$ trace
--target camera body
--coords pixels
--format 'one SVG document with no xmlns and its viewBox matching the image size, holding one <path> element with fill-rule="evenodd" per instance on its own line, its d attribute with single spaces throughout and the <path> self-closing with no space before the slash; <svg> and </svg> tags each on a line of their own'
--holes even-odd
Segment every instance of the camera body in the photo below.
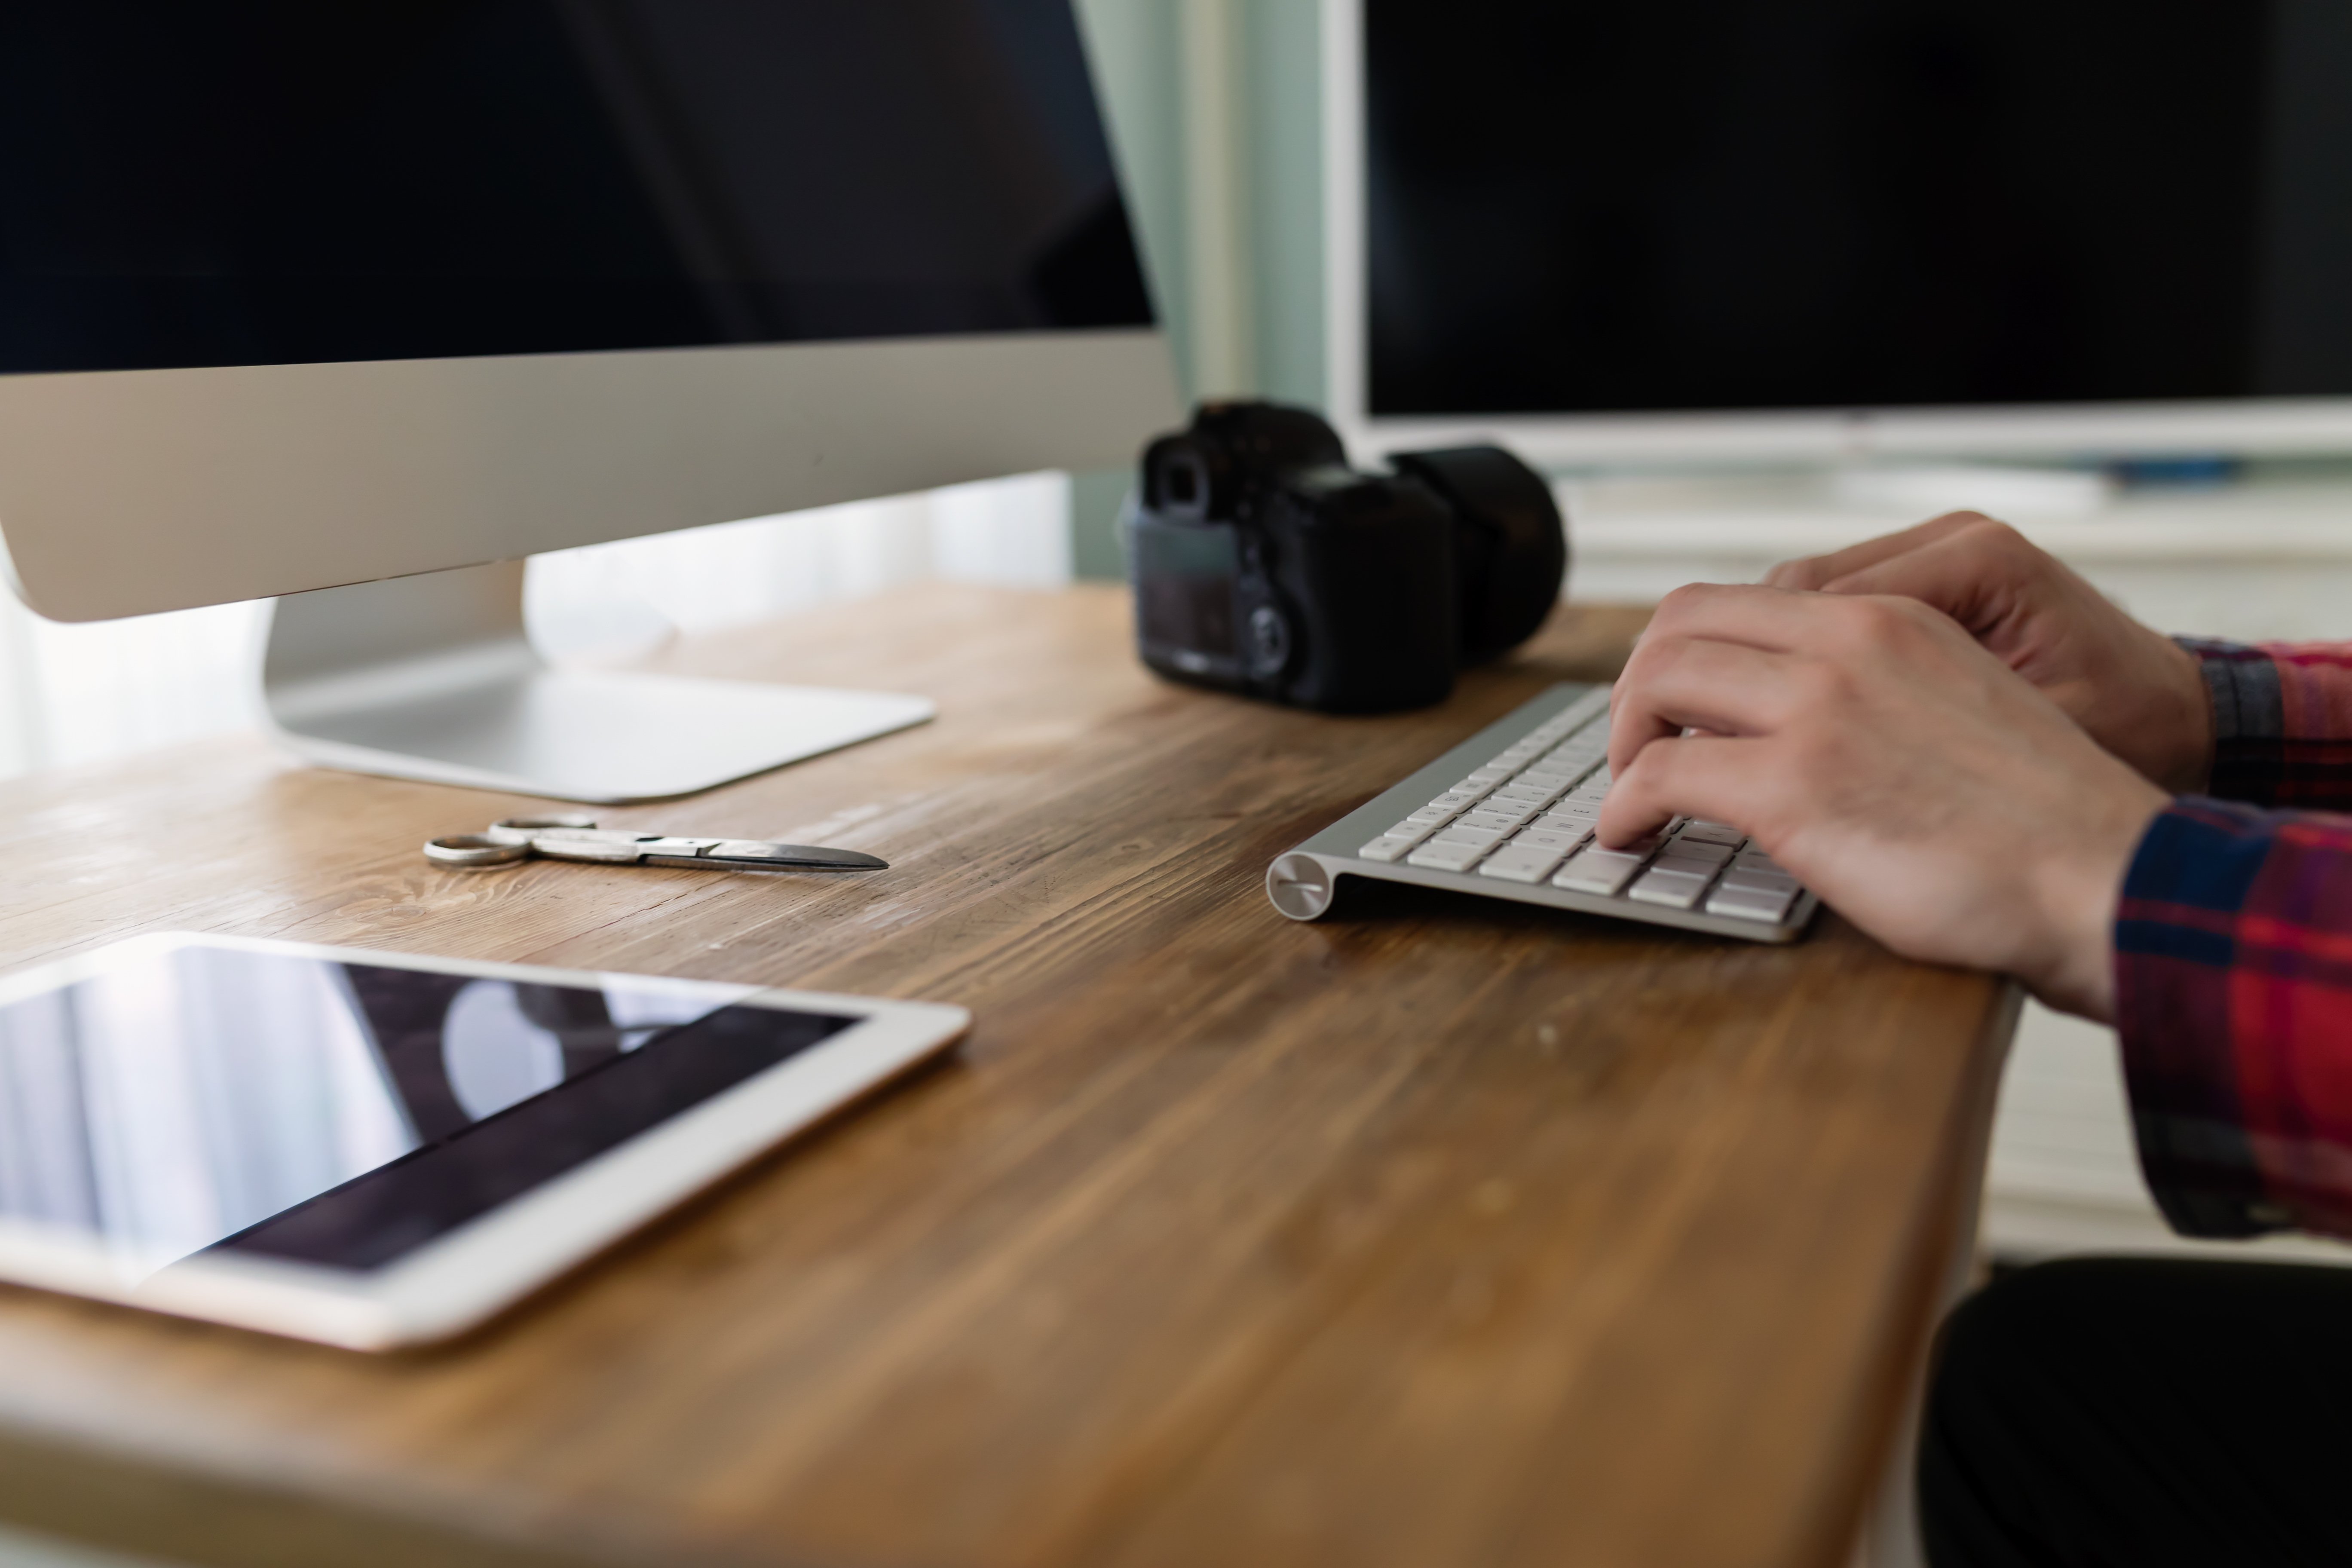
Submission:
<svg viewBox="0 0 2352 1568">
<path fill-rule="evenodd" d="M 1169 678 L 1331 712 L 1377 712 L 1433 704 L 1450 694 L 1457 669 L 1506 651 L 1534 633 L 1557 600 L 1568 562 L 1565 531 L 1548 483 L 1512 455 L 1492 446 L 1394 455 L 1395 474 L 1354 471 L 1335 432 L 1314 413 L 1255 401 L 1203 404 L 1187 430 L 1158 438 L 1147 448 L 1125 526 L 1142 661 Z"/>
</svg>

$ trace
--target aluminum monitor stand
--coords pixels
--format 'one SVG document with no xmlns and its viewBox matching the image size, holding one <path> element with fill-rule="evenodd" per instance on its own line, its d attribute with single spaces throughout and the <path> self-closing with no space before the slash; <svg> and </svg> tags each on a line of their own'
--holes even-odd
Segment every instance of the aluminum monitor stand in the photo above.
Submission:
<svg viewBox="0 0 2352 1568">
<path fill-rule="evenodd" d="M 935 715 L 932 702 L 914 696 L 614 671 L 570 671 L 549 667 L 526 639 L 522 605 L 523 564 L 520 560 L 281 596 L 274 605 L 263 674 L 266 708 L 281 742 L 310 761 L 352 771 L 583 802 L 622 804 L 684 795 L 921 722 Z"/>
</svg>

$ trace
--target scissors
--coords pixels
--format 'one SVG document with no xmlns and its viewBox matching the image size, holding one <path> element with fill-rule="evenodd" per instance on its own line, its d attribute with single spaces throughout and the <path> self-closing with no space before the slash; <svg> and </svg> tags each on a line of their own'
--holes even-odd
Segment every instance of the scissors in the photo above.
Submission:
<svg viewBox="0 0 2352 1568">
<path fill-rule="evenodd" d="M 887 861 L 860 852 L 759 840 L 677 837 L 625 830 L 599 830 L 592 817 L 566 816 L 502 818 L 485 832 L 434 838 L 424 846 L 424 854 L 433 863 L 448 868 L 472 870 L 499 868 L 536 858 L 602 863 L 727 870 L 873 870 L 887 868 Z"/>
</svg>

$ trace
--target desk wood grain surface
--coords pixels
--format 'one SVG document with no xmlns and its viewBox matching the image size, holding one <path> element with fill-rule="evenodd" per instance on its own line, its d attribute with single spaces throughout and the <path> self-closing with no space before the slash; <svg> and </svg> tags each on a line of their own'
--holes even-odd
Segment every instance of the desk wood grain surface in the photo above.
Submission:
<svg viewBox="0 0 2352 1568">
<path fill-rule="evenodd" d="M 978 1017 L 961 1053 L 761 1164 L 465 1341 L 373 1358 L 22 1290 L 0 1289 L 0 1519 L 232 1568 L 468 1565 L 1329 1565 L 1831 1563 L 1847 1546 L 1925 1338 L 2014 1006 L 1993 980 L 1899 962 L 1826 913 L 1793 950 L 1754 946 L 1443 894 L 1369 888 L 1313 926 L 1277 918 L 1260 886 L 1270 858 L 1554 680 L 1611 676 L 1641 613 L 1565 608 L 1521 657 L 1471 675 L 1441 709 L 1370 720 L 1307 716 L 1159 683 L 1133 663 L 1122 595 L 930 586 L 679 647 L 665 662 L 700 673 L 917 690 L 938 700 L 936 723 L 686 801 L 607 819 L 868 848 L 893 863 L 871 878 L 745 877 L 540 863 L 495 876 L 429 868 L 418 843 L 517 810 L 517 798 L 309 770 L 244 737 L 0 787 L 0 965 L 174 928 L 946 1000 Z"/>
</svg>

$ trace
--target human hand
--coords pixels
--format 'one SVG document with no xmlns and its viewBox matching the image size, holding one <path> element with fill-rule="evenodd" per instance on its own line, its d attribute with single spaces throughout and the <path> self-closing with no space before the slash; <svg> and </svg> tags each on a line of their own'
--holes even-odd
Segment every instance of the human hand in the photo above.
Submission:
<svg viewBox="0 0 2352 1568">
<path fill-rule="evenodd" d="M 2168 799 L 1943 615 L 1912 598 L 1797 593 L 1766 586 L 1680 588 L 1662 604 L 1612 691 L 1612 784 L 1599 823 L 1603 843 L 1622 846 L 1683 815 L 1733 824 L 1848 919 L 1906 956 L 2011 973 L 2053 1005 L 2104 1020 L 2113 1013 L 2111 925 L 2124 873 L 2143 833 Z"/>
<path fill-rule="evenodd" d="M 1920 601 L 1946 614 L 2047 697 L 2101 744 L 2169 793 L 2189 793 L 2204 786 L 2214 744 L 2209 700 L 2196 658 L 2168 638 L 2137 623 L 2070 569 L 2007 525 L 1974 512 L 1958 512 L 1830 554 L 1783 563 L 1766 574 L 1767 585 L 1849 595 L 1896 595 Z"/>
</svg>

